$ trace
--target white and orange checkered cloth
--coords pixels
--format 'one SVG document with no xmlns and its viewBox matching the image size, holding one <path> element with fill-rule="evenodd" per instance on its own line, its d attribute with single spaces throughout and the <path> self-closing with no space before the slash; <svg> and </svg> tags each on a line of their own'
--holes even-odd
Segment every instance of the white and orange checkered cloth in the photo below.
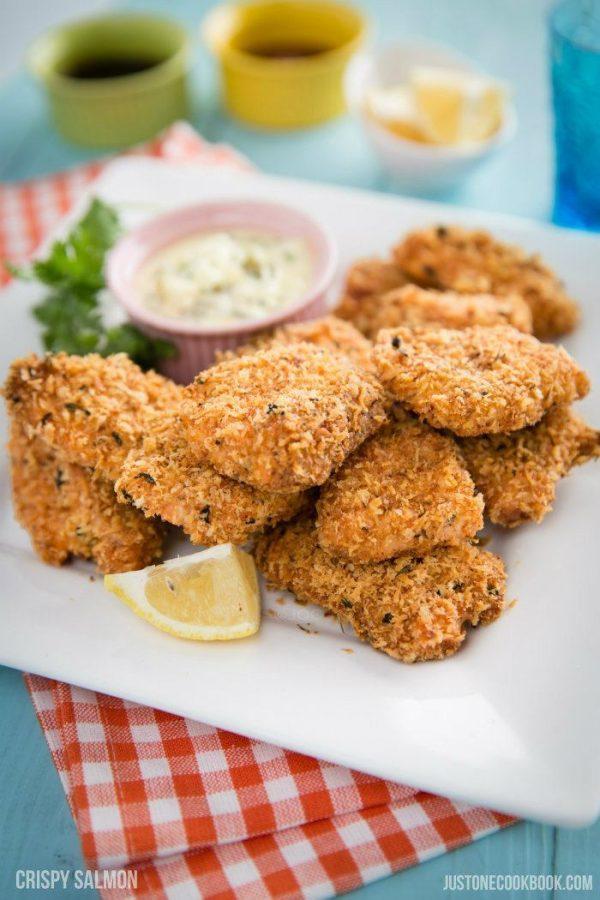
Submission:
<svg viewBox="0 0 600 900">
<path fill-rule="evenodd" d="M 513 821 L 508 817 L 420 792 L 159 711 L 29 674 L 25 678 L 80 833 L 84 857 L 91 868 L 130 867 L 138 872 L 134 896 L 188 900 L 194 897 L 251 900 L 265 898 L 320 898 L 342 893 L 491 833 Z M 95 164 L 26 184 L 0 188 L 0 258 L 22 263 L 104 165 Z M 231 148 L 206 144 L 188 125 L 178 124 L 140 151 L 184 163 L 248 166 Z M 102 890 L 104 898 L 123 897 L 123 890 Z"/>
</svg>

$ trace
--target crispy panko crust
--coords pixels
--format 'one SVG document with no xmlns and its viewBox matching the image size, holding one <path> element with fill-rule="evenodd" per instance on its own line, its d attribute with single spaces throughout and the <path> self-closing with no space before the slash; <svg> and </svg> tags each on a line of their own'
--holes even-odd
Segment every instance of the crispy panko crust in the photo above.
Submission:
<svg viewBox="0 0 600 900">
<path fill-rule="evenodd" d="M 334 312 L 339 318 L 349 321 L 361 332 L 368 337 L 372 334 L 371 322 L 379 307 L 379 298 L 384 294 L 406 284 L 407 279 L 395 263 L 374 258 L 369 258 L 356 261 L 347 272 L 342 295 Z"/>
<path fill-rule="evenodd" d="M 4 389 L 9 411 L 14 410 L 25 424 L 29 436 L 36 434 L 70 462 L 93 468 L 109 480 L 115 481 L 130 449 L 139 444 L 152 414 L 168 410 L 181 399 L 181 388 L 154 372 L 144 373 L 123 353 L 105 359 L 94 353 L 84 357 L 60 353 L 40 358 L 33 354 L 12 363 Z"/>
<path fill-rule="evenodd" d="M 368 337 L 375 338 L 381 329 L 401 326 L 414 327 L 422 326 L 461 329 L 475 325 L 487 326 L 508 324 L 526 333 L 532 333 L 531 310 L 519 295 L 494 296 L 490 294 L 460 294 L 450 291 L 440 292 L 421 288 L 416 285 L 408 285 L 380 296 L 378 307 L 374 311 Z"/>
<path fill-rule="evenodd" d="M 28 438 L 20 422 L 13 419 L 9 447 L 11 460 L 13 501 L 16 518 L 29 533 L 35 550 L 44 562 L 58 566 L 72 556 L 93 560 L 102 573 L 136 570 L 151 564 L 160 558 L 162 547 L 162 531 L 157 523 L 145 519 L 142 514 L 130 506 L 119 503 L 115 496 L 112 483 L 100 477 L 92 477 L 91 471 L 67 461 L 37 437 Z"/>
<path fill-rule="evenodd" d="M 219 351 L 216 355 L 217 363 L 254 353 L 259 350 L 268 349 L 277 344 L 287 345 L 301 343 L 309 343 L 344 354 L 357 366 L 373 371 L 373 364 L 371 358 L 372 345 L 350 322 L 346 322 L 334 316 L 327 316 L 318 319 L 281 326 L 274 330 L 260 333 L 250 342 L 232 351 Z"/>
<path fill-rule="evenodd" d="M 444 658 L 456 652 L 465 638 L 466 626 L 492 622 L 502 612 L 505 584 L 505 574 L 502 562 L 498 557 L 467 542 L 455 548 L 441 548 L 425 556 L 403 557 L 377 564 L 358 564 L 336 560 L 318 546 L 317 535 L 311 518 L 303 517 L 259 539 L 255 551 L 258 567 L 275 588 L 292 590 L 299 600 L 318 604 L 351 624 L 360 638 L 393 657 L 407 663 Z"/>
<path fill-rule="evenodd" d="M 528 255 L 520 248 L 497 241 L 489 233 L 479 230 L 471 231 L 455 226 L 438 226 L 411 233 L 394 248 L 393 259 L 408 279 L 426 287 L 463 293 L 520 294 L 532 311 L 534 334 L 541 339 L 549 339 L 570 332 L 578 323 L 580 315 L 576 302 L 567 295 L 558 277 L 535 255 Z"/>
<path fill-rule="evenodd" d="M 514 527 L 530 521 L 540 522 L 552 508 L 557 482 L 574 467 L 600 455 L 600 432 L 589 427 L 567 407 L 554 407 L 537 425 L 506 435 L 495 435 L 464 439 L 460 444 L 468 467 L 477 486 L 484 495 L 486 512 L 492 522 L 507 527 Z"/>
<path fill-rule="evenodd" d="M 219 472 L 263 490 L 287 493 L 322 484 L 353 450 L 386 421 L 384 392 L 374 376 L 352 365 L 345 356 L 302 342 L 296 345 L 280 346 L 219 364 L 201 373 L 186 390 L 187 398 L 182 405 L 182 415 L 196 459 L 207 459 Z"/>
<path fill-rule="evenodd" d="M 349 269 L 346 274 L 345 285 L 346 292 L 355 297 L 384 293 L 402 285 L 406 283 L 406 279 L 399 267 L 392 260 L 382 260 L 375 257 L 357 260 Z"/>
<path fill-rule="evenodd" d="M 461 436 L 509 432 L 534 424 L 554 405 L 568 403 L 585 395 L 589 389 L 589 379 L 563 348 L 541 343 L 534 336 L 523 334 L 511 326 L 476 326 L 460 331 L 456 330 L 417 328 L 399 328 L 381 331 L 374 349 L 374 359 L 384 387 L 398 400 L 434 427 L 446 428 Z"/>
<path fill-rule="evenodd" d="M 454 440 L 405 414 L 400 421 L 385 427 L 369 439 L 349 457 L 335 475 L 324 485 L 317 506 L 317 532 L 320 546 L 331 554 L 357 562 L 377 562 L 406 553 L 426 554 L 439 545 L 457 545 L 474 536 L 483 526 L 483 498 L 477 493 Z"/>
<path fill-rule="evenodd" d="M 141 447 L 130 452 L 116 485 L 117 496 L 124 502 L 131 502 L 148 516 L 157 516 L 174 525 L 182 527 L 193 543 L 210 545 L 227 542 L 242 543 L 265 528 L 292 517 L 310 500 L 307 493 L 283 495 L 263 492 L 217 473 L 209 463 L 197 461 L 191 454 L 180 423 L 175 415 L 163 420 L 156 418 Z"/>
</svg>

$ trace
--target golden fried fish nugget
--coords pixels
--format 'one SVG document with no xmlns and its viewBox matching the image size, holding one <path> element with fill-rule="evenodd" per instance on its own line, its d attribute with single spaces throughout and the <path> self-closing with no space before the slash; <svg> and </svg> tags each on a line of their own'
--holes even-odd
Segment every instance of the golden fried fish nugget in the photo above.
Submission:
<svg viewBox="0 0 600 900">
<path fill-rule="evenodd" d="M 181 413 L 189 440 L 197 459 L 207 459 L 219 472 L 263 490 L 287 493 L 322 484 L 354 449 L 386 421 L 384 392 L 374 376 L 352 365 L 344 356 L 310 344 L 273 347 L 250 356 L 227 361 L 201 373 L 187 390 Z"/>
<path fill-rule="evenodd" d="M 579 310 L 575 301 L 567 295 L 563 285 L 554 272 L 536 255 L 528 255 L 520 248 L 500 242 L 483 230 L 470 231 L 456 226 L 438 226 L 410 233 L 394 250 L 394 260 L 408 279 L 426 287 L 463 293 L 519 294 L 528 304 L 532 312 L 534 334 L 541 339 L 549 339 L 572 331 L 579 321 Z"/>
<path fill-rule="evenodd" d="M 37 437 L 28 438 L 20 422 L 12 421 L 9 449 L 11 460 L 13 501 L 16 518 L 29 533 L 35 550 L 44 562 L 58 566 L 72 556 L 93 560 L 103 574 L 144 568 L 160 558 L 162 546 L 162 531 L 157 523 L 145 519 L 143 515 L 132 507 L 118 502 L 111 482 L 99 477 L 94 478 L 89 470 L 67 461 Z"/>
<path fill-rule="evenodd" d="M 283 520 L 289 519 L 305 506 L 309 499 L 307 492 L 287 495 L 266 493 L 221 475 L 208 462 L 198 462 L 191 453 L 179 421 L 174 416 L 161 421 L 155 420 L 140 449 L 133 450 L 128 457 L 116 485 L 117 495 L 125 502 L 131 502 L 148 516 L 158 516 L 165 521 L 182 528 L 194 543 L 211 545 L 226 542 L 243 543 L 255 534 Z"/>
<path fill-rule="evenodd" d="M 409 552 L 424 554 L 442 544 L 457 545 L 474 536 L 483 526 L 483 499 L 476 492 L 455 440 L 404 414 L 400 421 L 385 427 L 359 447 L 323 487 L 317 506 L 317 532 L 320 546 L 328 552 L 355 562 L 377 562 Z"/>
<path fill-rule="evenodd" d="M 368 336 L 374 339 L 381 329 L 401 326 L 412 327 L 422 326 L 461 329 L 475 325 L 487 326 L 508 324 L 526 333 L 532 333 L 532 321 L 530 308 L 519 295 L 511 294 L 496 296 L 489 294 L 461 294 L 451 291 L 440 292 L 421 288 L 416 285 L 408 285 L 381 296 L 377 308 L 374 312 Z"/>
<path fill-rule="evenodd" d="M 535 423 L 554 405 L 568 403 L 585 395 L 590 388 L 587 376 L 563 348 L 541 343 L 531 335 L 524 334 L 509 326 L 475 327 L 462 330 L 397 328 L 380 332 L 374 351 L 374 358 L 382 384 L 395 398 L 435 427 L 448 429 L 461 436 L 511 432 Z"/>
<path fill-rule="evenodd" d="M 59 353 L 41 358 L 34 355 L 17 360 L 12 364 L 4 390 L 9 408 L 19 415 L 31 435 L 36 434 L 72 463 L 94 468 L 107 479 L 114 481 L 130 449 L 140 443 L 151 415 L 170 409 L 181 397 L 181 388 L 154 372 L 143 373 L 124 353 L 105 358 L 93 353 L 83 357 Z"/>
<path fill-rule="evenodd" d="M 382 294 L 406 283 L 406 279 L 399 267 L 392 260 L 384 260 L 374 257 L 366 258 L 357 261 L 351 266 L 346 274 L 345 287 L 347 292 L 351 295 L 357 297 L 373 294 Z"/>
<path fill-rule="evenodd" d="M 217 362 L 248 355 L 260 350 L 268 349 L 276 344 L 288 345 L 305 342 L 341 353 L 350 359 L 355 365 L 373 371 L 373 364 L 371 358 L 372 345 L 352 324 L 334 316 L 327 316 L 318 319 L 285 325 L 258 335 L 250 342 L 232 351 L 222 351 L 217 353 Z"/>
<path fill-rule="evenodd" d="M 500 434 L 463 439 L 461 446 L 468 467 L 477 486 L 484 496 L 486 512 L 492 522 L 507 527 L 514 527 L 530 521 L 539 523 L 552 508 L 557 484 L 572 468 L 600 455 L 600 433 L 588 426 L 567 407 L 554 407 L 537 425 L 506 435 Z"/>
<path fill-rule="evenodd" d="M 379 300 L 382 295 L 406 284 L 407 279 L 395 263 L 374 258 L 358 260 L 348 270 L 342 295 L 334 311 L 335 315 L 342 319 L 349 321 L 361 332 L 368 337 L 373 333 L 371 322 L 379 307 Z"/>
<path fill-rule="evenodd" d="M 444 658 L 456 652 L 465 638 L 467 627 L 494 621 L 502 612 L 505 583 L 505 574 L 502 562 L 498 557 L 467 542 L 453 548 L 440 548 L 424 556 L 405 556 L 377 564 L 360 564 L 337 560 L 319 547 L 313 520 L 302 516 L 287 526 L 280 526 L 273 532 L 259 539 L 255 552 L 258 567 L 275 588 L 292 590 L 299 600 L 318 604 L 352 625 L 360 638 L 393 657 L 407 663 Z"/>
</svg>

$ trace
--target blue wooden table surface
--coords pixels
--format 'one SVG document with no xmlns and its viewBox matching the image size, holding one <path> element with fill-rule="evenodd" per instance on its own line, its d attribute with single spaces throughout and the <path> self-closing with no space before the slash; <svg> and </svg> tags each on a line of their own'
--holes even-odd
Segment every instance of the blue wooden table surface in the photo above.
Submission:
<svg viewBox="0 0 600 900">
<path fill-rule="evenodd" d="M 442 197 L 449 202 L 514 213 L 540 219 L 549 217 L 552 177 L 545 24 L 548 0 L 363 0 L 362 5 L 373 18 L 374 41 L 418 36 L 449 43 L 513 86 L 520 124 L 516 140 L 463 186 Z M 15 872 L 19 869 L 84 869 L 77 832 L 20 674 L 0 666 L 0 899 L 16 897 Z M 198 42 L 193 78 L 195 101 L 193 122 L 208 139 L 231 142 L 264 171 L 389 191 L 395 187 L 377 167 L 354 122 L 347 117 L 314 130 L 283 134 L 265 134 L 238 126 L 220 113 L 214 68 Z M 600 895 L 600 824 L 579 832 L 528 823 L 520 823 L 493 836 L 369 886 L 351 895 L 364 900 L 386 900 L 397 897 L 427 900 L 443 895 L 444 876 L 460 874 L 570 875 L 583 873 L 594 875 L 594 895 Z M 26 74 L 21 73 L 0 86 L 0 180 L 9 181 L 32 177 L 71 166 L 98 155 L 66 144 L 53 132 L 41 94 Z M 212 3 L 188 0 L 131 0 L 127 7 L 167 11 L 184 21 L 197 36 L 199 22 Z M 561 893 L 549 886 L 534 896 L 549 898 Z M 524 896 L 521 891 L 506 891 L 504 897 Z M 72 890 L 61 894 L 75 897 L 82 892 Z"/>
</svg>

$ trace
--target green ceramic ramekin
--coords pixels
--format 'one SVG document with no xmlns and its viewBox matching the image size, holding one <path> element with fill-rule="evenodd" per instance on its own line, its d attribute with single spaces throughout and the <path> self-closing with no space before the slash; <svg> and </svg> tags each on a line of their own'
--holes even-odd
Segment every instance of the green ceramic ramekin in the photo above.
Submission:
<svg viewBox="0 0 600 900">
<path fill-rule="evenodd" d="M 172 20 L 146 14 L 112 14 L 106 16 L 84 20 L 53 29 L 37 39 L 30 49 L 28 60 L 30 68 L 46 87 L 53 116 L 58 131 L 67 139 L 81 145 L 100 148 L 128 146 L 149 138 L 176 119 L 185 117 L 188 112 L 188 99 L 186 83 L 189 61 L 189 42 L 185 30 Z M 134 59 L 152 60 L 154 65 L 137 72 L 114 77 L 88 78 L 73 77 L 72 73 L 91 62 Z"/>
</svg>

